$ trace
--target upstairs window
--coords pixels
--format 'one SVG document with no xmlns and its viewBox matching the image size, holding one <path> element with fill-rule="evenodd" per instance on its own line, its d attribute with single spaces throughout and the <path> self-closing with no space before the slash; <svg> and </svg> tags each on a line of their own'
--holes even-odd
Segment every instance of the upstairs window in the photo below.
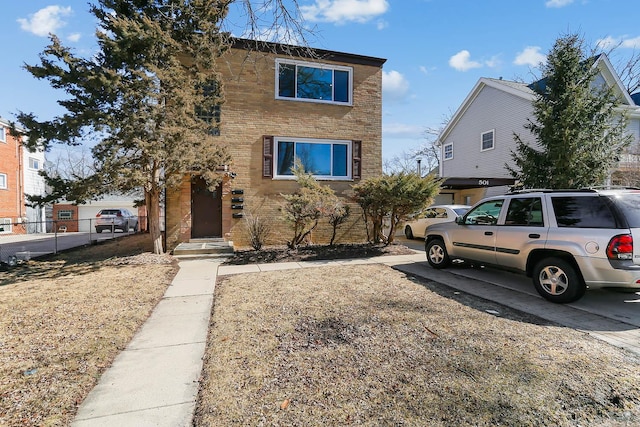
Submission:
<svg viewBox="0 0 640 427">
<path fill-rule="evenodd" d="M 7 175 L 3 173 L 0 173 L 0 189 L 7 189 Z"/>
<path fill-rule="evenodd" d="M 6 142 L 6 128 L 0 125 L 0 142 Z"/>
<path fill-rule="evenodd" d="M 492 131 L 485 132 L 481 134 L 481 151 L 483 151 L 490 150 L 494 148 L 494 138 L 495 130 L 490 130 Z"/>
<path fill-rule="evenodd" d="M 448 160 L 453 159 L 453 143 L 449 143 L 449 144 L 444 145 L 443 149 L 444 153 L 444 160 Z"/>
<path fill-rule="evenodd" d="M 352 105 L 352 68 L 341 66 L 319 64 L 285 60 L 276 60 L 276 99 L 294 99 L 304 101 L 342 104 L 347 105 Z"/>
<path fill-rule="evenodd" d="M 32 169 L 38 170 L 41 167 L 40 160 L 35 158 L 30 157 L 29 160 L 29 168 Z"/>
</svg>

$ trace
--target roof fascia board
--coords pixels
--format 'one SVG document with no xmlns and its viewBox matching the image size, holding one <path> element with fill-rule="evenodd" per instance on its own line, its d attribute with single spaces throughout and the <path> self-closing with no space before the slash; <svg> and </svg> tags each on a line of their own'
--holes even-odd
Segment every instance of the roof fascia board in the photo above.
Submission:
<svg viewBox="0 0 640 427">
<path fill-rule="evenodd" d="M 627 104 L 633 106 L 635 104 L 619 77 L 617 72 L 616 72 L 606 54 L 602 53 L 598 58 L 594 66 L 598 67 L 598 70 L 602 73 L 605 80 L 611 83 L 611 80 L 613 80 L 613 84 L 617 86 L 617 90 L 621 93 L 623 98 Z"/>
<path fill-rule="evenodd" d="M 380 67 L 386 62 L 386 59 L 355 54 L 327 50 L 308 47 L 291 45 L 247 39 L 237 38 L 231 38 L 231 47 L 248 51 L 256 51 L 266 53 L 273 53 L 281 55 L 294 56 L 305 58 L 330 60 L 338 62 L 343 62 L 360 65 L 366 65 Z"/>
</svg>

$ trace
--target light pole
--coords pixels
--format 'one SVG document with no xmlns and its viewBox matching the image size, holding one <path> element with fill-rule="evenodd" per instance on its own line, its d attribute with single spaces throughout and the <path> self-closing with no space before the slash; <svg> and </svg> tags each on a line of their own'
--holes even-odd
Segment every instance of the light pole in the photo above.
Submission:
<svg viewBox="0 0 640 427">
<path fill-rule="evenodd" d="M 417 158 L 417 173 L 420 178 L 421 176 L 421 158 Z"/>
</svg>

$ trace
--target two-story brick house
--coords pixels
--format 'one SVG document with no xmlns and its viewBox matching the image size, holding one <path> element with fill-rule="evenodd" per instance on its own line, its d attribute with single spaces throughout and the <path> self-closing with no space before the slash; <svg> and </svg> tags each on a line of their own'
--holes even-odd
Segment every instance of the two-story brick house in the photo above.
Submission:
<svg viewBox="0 0 640 427">
<path fill-rule="evenodd" d="M 365 241 L 366 233 L 359 209 L 350 199 L 351 186 L 360 180 L 381 174 L 382 67 L 386 59 L 317 49 L 306 49 L 278 44 L 235 39 L 233 45 L 220 60 L 218 69 L 222 76 L 225 99 L 220 111 L 220 131 L 216 142 L 228 147 L 233 160 L 220 187 L 214 193 L 207 191 L 202 180 L 196 176 L 185 176 L 181 189 L 166 194 L 166 222 L 167 246 L 170 250 L 178 243 L 201 237 L 222 237 L 240 247 L 249 245 L 244 218 L 249 213 L 259 216 L 270 224 L 272 231 L 268 244 L 282 244 L 292 237 L 290 230 L 281 218 L 282 194 L 295 192 L 298 187 L 290 169 L 295 158 L 301 159 L 309 171 L 353 206 L 350 221 L 341 227 L 338 239 L 342 242 Z M 329 226 L 319 226 L 312 236 L 314 243 L 328 242 Z"/>
<path fill-rule="evenodd" d="M 22 145 L 22 136 L 11 135 L 10 124 L 7 120 L 0 118 L 0 234 L 14 234 L 44 231 L 44 209 L 27 206 L 25 194 L 44 194 L 45 187 L 44 180 L 39 174 L 39 170 L 44 167 L 45 155 L 43 151 L 30 152 Z"/>
<path fill-rule="evenodd" d="M 480 78 L 439 136 L 438 142 L 441 148 L 440 176 L 445 178 L 443 193 L 451 194 L 453 203 L 473 204 L 483 197 L 505 193 L 515 182 L 504 165 L 513 163 L 511 153 L 517 149 L 513 134 L 518 134 L 524 141 L 532 145 L 536 144 L 534 136 L 524 127 L 528 119 L 533 119 L 533 102 L 536 96 L 532 89 L 538 82 L 528 84 L 500 79 Z M 640 110 L 624 87 L 607 56 L 603 54 L 598 57 L 594 65 L 598 71 L 594 85 L 608 84 L 613 87 L 618 99 L 617 111 L 628 116 L 628 132 L 633 138 L 632 146 L 637 146 L 640 139 Z"/>
</svg>

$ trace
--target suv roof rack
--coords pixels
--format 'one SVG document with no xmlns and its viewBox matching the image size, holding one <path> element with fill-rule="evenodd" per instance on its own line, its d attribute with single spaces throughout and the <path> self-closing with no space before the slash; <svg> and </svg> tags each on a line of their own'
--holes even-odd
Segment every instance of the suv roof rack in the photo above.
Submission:
<svg viewBox="0 0 640 427">
<path fill-rule="evenodd" d="M 597 190 L 593 188 L 569 189 L 551 189 L 541 188 L 539 189 L 529 189 L 511 190 L 506 194 L 515 194 L 538 193 L 543 193 L 564 192 L 594 192 Z"/>
</svg>

